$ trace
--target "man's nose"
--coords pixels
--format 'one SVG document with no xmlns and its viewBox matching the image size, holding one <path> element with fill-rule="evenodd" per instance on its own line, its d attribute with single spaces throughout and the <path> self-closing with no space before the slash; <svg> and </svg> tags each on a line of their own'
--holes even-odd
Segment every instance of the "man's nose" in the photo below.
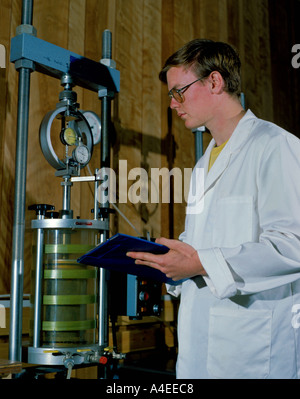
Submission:
<svg viewBox="0 0 300 399">
<path fill-rule="evenodd" d="M 176 109 L 179 105 L 178 101 L 176 101 L 172 96 L 170 103 L 170 108 L 172 109 Z"/>
</svg>

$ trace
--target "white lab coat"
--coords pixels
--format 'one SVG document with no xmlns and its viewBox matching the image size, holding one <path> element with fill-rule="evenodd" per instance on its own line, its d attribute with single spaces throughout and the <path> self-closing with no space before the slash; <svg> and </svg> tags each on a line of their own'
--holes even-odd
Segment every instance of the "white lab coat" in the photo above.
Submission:
<svg viewBox="0 0 300 399">
<path fill-rule="evenodd" d="M 177 286 L 168 286 L 168 292 L 181 296 L 178 323 L 179 349 L 177 364 L 177 378 L 245 378 L 249 379 L 272 378 L 300 378 L 300 173 L 300 139 L 273 124 L 259 119 L 249 110 L 241 120 L 209 172 L 207 173 L 210 152 L 215 143 L 213 139 L 203 157 L 198 161 L 196 168 L 204 168 L 204 193 L 202 201 L 198 201 L 200 212 L 187 214 L 185 230 L 179 239 L 192 245 L 197 251 L 208 277 L 198 277 L 190 279 Z"/>
</svg>

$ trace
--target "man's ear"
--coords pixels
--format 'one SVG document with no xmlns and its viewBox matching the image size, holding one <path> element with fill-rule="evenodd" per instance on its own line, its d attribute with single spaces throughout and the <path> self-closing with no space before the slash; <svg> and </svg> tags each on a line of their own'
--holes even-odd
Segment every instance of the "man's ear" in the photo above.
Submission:
<svg viewBox="0 0 300 399">
<path fill-rule="evenodd" d="M 209 80 L 211 93 L 220 94 L 224 91 L 225 83 L 223 78 L 221 74 L 217 71 L 213 71 L 210 75 L 208 79 Z"/>
</svg>

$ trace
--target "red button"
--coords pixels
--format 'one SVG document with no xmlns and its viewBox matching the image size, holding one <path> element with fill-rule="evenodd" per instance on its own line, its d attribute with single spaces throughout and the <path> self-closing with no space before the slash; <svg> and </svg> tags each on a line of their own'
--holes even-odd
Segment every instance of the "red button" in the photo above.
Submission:
<svg viewBox="0 0 300 399">
<path fill-rule="evenodd" d="M 103 356 L 99 359 L 99 363 L 105 365 L 106 364 L 108 360 L 107 357 Z"/>
</svg>

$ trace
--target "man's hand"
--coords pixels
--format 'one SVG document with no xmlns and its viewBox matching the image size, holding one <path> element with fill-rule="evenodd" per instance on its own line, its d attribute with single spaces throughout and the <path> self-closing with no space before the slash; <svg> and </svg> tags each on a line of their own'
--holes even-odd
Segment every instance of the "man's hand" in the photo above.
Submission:
<svg viewBox="0 0 300 399">
<path fill-rule="evenodd" d="M 136 264 L 146 265 L 159 270 L 164 273 L 167 277 L 176 281 L 193 277 L 199 275 L 207 275 L 200 261 L 197 251 L 191 246 L 178 240 L 160 238 L 155 241 L 170 248 L 168 253 L 160 255 L 157 255 L 146 252 L 128 252 L 127 256 L 134 258 Z"/>
</svg>

